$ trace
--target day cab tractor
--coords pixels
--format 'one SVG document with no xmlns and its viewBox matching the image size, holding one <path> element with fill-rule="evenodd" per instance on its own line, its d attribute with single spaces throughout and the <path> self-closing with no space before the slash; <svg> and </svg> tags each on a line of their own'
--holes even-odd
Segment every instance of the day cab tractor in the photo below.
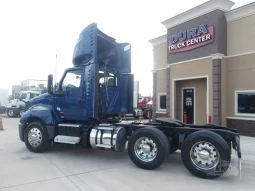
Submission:
<svg viewBox="0 0 255 191">
<path fill-rule="evenodd" d="M 152 97 L 150 96 L 143 96 L 142 100 L 139 102 L 138 103 L 138 108 L 140 108 L 141 109 L 143 113 L 143 117 L 144 119 L 148 119 L 148 113 L 146 109 L 147 109 L 147 103 L 151 101 L 152 99 Z"/>
<path fill-rule="evenodd" d="M 124 121 L 119 118 L 120 114 L 132 112 L 133 102 L 133 74 L 131 74 L 131 45 L 128 43 L 117 43 L 114 38 L 107 35 L 98 29 L 96 23 L 92 23 L 83 30 L 80 34 L 73 53 L 73 67 L 66 69 L 56 89 L 53 90 L 53 75 L 48 75 L 48 93 L 42 94 L 27 102 L 27 110 L 20 119 L 19 130 L 19 134 L 20 140 L 24 142 L 28 150 L 38 153 L 45 152 L 55 143 L 72 144 L 78 144 L 86 148 L 93 148 L 119 152 L 123 152 L 127 149 L 128 154 L 133 163 L 138 167 L 142 169 L 152 170 L 160 166 L 170 154 L 177 150 L 181 150 L 181 156 L 184 166 L 193 174 L 198 177 L 210 179 L 218 177 L 224 174 L 229 167 L 231 160 L 231 154 L 232 148 L 235 149 L 239 159 L 241 159 L 240 140 L 238 132 L 234 129 L 211 124 L 199 125 L 188 125 L 174 119 L 166 118 L 158 118 L 154 121 L 150 123 L 129 121 Z"/>
</svg>

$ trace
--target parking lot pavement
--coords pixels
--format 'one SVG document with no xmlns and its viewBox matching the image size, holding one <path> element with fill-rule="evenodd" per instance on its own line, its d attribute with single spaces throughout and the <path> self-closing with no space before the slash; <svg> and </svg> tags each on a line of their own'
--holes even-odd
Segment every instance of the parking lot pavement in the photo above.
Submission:
<svg viewBox="0 0 255 191">
<path fill-rule="evenodd" d="M 242 175 L 241 180 L 235 173 L 234 168 L 230 168 L 230 173 L 218 179 L 212 180 L 206 180 L 195 177 L 186 170 L 181 161 L 180 152 L 170 155 L 162 166 L 155 170 L 150 171 L 140 169 L 133 165 L 126 152 L 122 153 L 118 153 L 109 151 L 93 150 L 88 150 L 73 146 L 67 145 L 59 145 L 52 148 L 48 152 L 41 154 L 32 153 L 27 150 L 23 142 L 20 142 L 18 135 L 18 118 L 11 119 L 4 116 L 3 120 L 4 126 L 4 131 L 0 131 L 0 190 L 13 191 L 47 190 L 98 191 L 108 191 L 159 190 L 193 190 L 197 189 L 201 190 L 212 191 L 228 190 L 235 191 L 239 190 L 254 191 L 255 185 L 255 138 L 245 137 L 241 137 L 241 146 L 243 155 L 242 166 Z M 236 158 L 234 158 L 233 163 L 235 162 Z"/>
</svg>

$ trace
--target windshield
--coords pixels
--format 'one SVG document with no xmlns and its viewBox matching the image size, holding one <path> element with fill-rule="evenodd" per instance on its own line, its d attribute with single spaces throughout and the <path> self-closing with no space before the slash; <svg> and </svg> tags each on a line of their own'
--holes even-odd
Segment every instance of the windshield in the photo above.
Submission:
<svg viewBox="0 0 255 191">
<path fill-rule="evenodd" d="M 25 93 L 21 92 L 19 96 L 19 99 L 26 99 L 27 97 L 27 93 Z"/>
<path fill-rule="evenodd" d="M 74 70 L 68 71 L 65 76 L 62 83 L 62 91 L 66 91 L 67 89 L 78 88 L 80 87 L 81 81 L 82 69 L 76 69 Z"/>
</svg>

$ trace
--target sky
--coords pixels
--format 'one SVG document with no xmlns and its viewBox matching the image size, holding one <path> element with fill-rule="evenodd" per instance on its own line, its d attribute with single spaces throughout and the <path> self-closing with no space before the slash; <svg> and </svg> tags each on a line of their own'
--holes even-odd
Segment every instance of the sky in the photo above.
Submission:
<svg viewBox="0 0 255 191">
<path fill-rule="evenodd" d="M 47 74 L 53 74 L 58 81 L 66 68 L 72 67 L 72 56 L 74 47 L 79 34 L 85 27 L 93 22 L 97 23 L 99 29 L 108 35 L 114 37 L 117 42 L 129 42 L 132 46 L 132 72 L 135 76 L 135 80 L 139 80 L 139 90 L 142 95 L 152 95 L 153 47 L 148 41 L 159 36 L 166 34 L 166 29 L 161 22 L 207 1 L 205 0 L 179 0 L 177 1 L 169 0 L 97 0 L 13 0 L 0 0 L 0 88 L 8 88 L 11 94 L 11 86 L 15 84 L 20 84 L 22 80 L 30 79 L 47 80 Z M 234 8 L 253 2 L 252 0 L 234 0 L 235 4 Z M 57 64 L 57 72 L 55 72 L 56 66 L 56 54 L 58 55 Z"/>
</svg>

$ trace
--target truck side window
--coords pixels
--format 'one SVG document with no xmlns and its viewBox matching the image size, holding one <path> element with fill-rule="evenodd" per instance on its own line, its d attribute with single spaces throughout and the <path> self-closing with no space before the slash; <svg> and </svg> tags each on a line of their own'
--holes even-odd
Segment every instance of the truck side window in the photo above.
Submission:
<svg viewBox="0 0 255 191">
<path fill-rule="evenodd" d="M 106 76 L 106 81 L 108 82 L 108 86 L 111 87 L 116 87 L 117 85 L 117 77 L 113 74 L 110 73 L 108 76 L 107 78 Z M 105 74 L 101 73 L 98 75 L 100 76 L 99 80 L 99 84 L 100 83 L 103 85 L 105 85 L 105 80 L 104 75 Z"/>
<path fill-rule="evenodd" d="M 39 94 L 34 93 L 30 93 L 30 99 L 31 99 L 39 95 Z"/>
<path fill-rule="evenodd" d="M 68 89 L 79 88 L 81 83 L 81 80 L 82 70 L 80 69 L 76 70 L 72 70 L 67 72 L 64 79 L 62 83 L 62 91 L 66 91 Z"/>
<path fill-rule="evenodd" d="M 149 100 L 149 98 L 145 97 L 144 100 L 145 103 L 146 101 L 146 104 Z"/>
<path fill-rule="evenodd" d="M 27 98 L 27 94 L 26 93 L 22 93 L 20 96 L 20 99 L 26 99 Z"/>
</svg>

